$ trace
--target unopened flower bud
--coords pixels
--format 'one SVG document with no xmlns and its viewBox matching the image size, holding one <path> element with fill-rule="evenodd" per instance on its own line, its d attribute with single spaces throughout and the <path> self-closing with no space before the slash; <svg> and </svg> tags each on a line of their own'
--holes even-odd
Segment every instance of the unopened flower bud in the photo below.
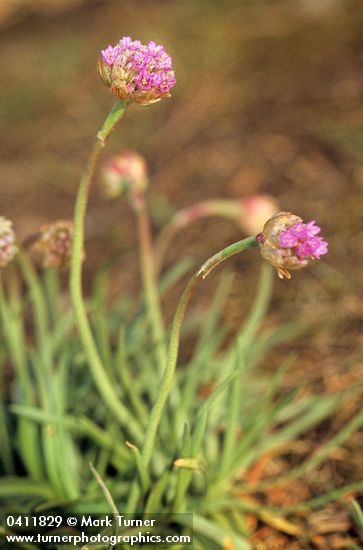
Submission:
<svg viewBox="0 0 363 550">
<path fill-rule="evenodd" d="M 101 58 L 98 63 L 98 73 L 104 84 L 110 88 L 111 92 L 121 100 L 127 102 L 133 102 L 145 105 L 157 102 L 163 98 L 170 97 L 170 89 L 175 85 L 176 81 L 172 67 L 172 58 L 164 51 L 164 47 L 153 42 L 144 45 L 138 40 L 134 41 L 129 37 L 123 37 L 115 47 L 110 45 L 105 49 L 101 51 Z"/>
<path fill-rule="evenodd" d="M 276 268 L 280 278 L 292 278 L 288 270 L 295 270 L 300 269 L 308 265 L 309 260 L 318 259 L 328 251 L 328 243 L 319 236 L 317 236 L 321 229 L 315 225 L 315 220 L 304 224 L 300 217 L 287 212 L 282 212 L 275 215 L 266 222 L 262 232 L 256 237 L 260 244 L 261 255 L 270 262 L 272 266 Z"/>
<path fill-rule="evenodd" d="M 6 267 L 9 262 L 13 259 L 16 254 L 18 250 L 15 244 L 15 234 L 12 228 L 12 222 L 4 217 L 0 217 L 0 267 Z"/>
<path fill-rule="evenodd" d="M 242 211 L 239 218 L 239 222 L 244 231 L 249 235 L 256 234 L 262 230 L 265 220 L 271 218 L 279 209 L 278 205 L 275 199 L 269 195 L 265 194 L 259 195 L 252 195 L 244 197 L 240 202 Z"/>
<path fill-rule="evenodd" d="M 110 198 L 116 198 L 124 194 L 142 193 L 146 190 L 148 183 L 147 168 L 145 159 L 137 153 L 130 150 L 110 158 L 104 165 L 102 175 L 105 193 Z"/>
<path fill-rule="evenodd" d="M 34 249 L 41 253 L 43 257 L 43 267 L 53 267 L 57 268 L 64 267 L 68 267 L 70 262 L 73 234 L 73 223 L 69 220 L 61 220 L 42 227 L 40 236 L 34 245 Z"/>
</svg>

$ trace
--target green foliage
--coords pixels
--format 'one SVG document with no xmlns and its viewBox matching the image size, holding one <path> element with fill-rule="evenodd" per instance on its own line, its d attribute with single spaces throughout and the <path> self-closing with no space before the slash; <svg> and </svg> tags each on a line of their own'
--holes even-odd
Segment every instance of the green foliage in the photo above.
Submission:
<svg viewBox="0 0 363 550">
<path fill-rule="evenodd" d="M 203 320 L 198 312 L 199 335 L 190 358 L 179 365 L 171 395 L 163 416 L 150 468 L 145 469 L 134 435 L 145 432 L 149 413 L 160 387 L 146 315 L 142 302 L 136 304 L 127 297 L 117 300 L 110 311 L 107 307 L 107 276 L 100 274 L 87 307 L 98 350 L 117 394 L 133 420 L 115 418 L 102 401 L 88 372 L 85 355 L 77 337 L 69 311 L 62 302 L 58 274 L 48 269 L 41 277 L 26 257 L 22 256 L 17 270 L 10 273 L 1 291 L 1 316 L 4 336 L 1 352 L 2 366 L 10 362 L 14 371 L 14 380 L 2 393 L 0 406 L 2 439 L 0 454 L 3 476 L 0 486 L 1 506 L 7 512 L 52 509 L 87 512 L 109 511 L 113 504 L 119 510 L 126 510 L 130 503 L 130 483 L 138 483 L 133 497 L 138 508 L 148 512 L 194 512 L 195 547 L 222 548 L 226 539 L 242 550 L 253 547 L 248 541 L 249 531 L 244 516 L 251 511 L 259 517 L 272 513 L 278 518 L 284 512 L 251 506 L 251 502 L 236 497 L 236 488 L 252 495 L 271 485 L 303 476 L 310 470 L 317 467 L 363 423 L 363 414 L 359 413 L 309 459 L 280 478 L 249 485 L 244 481 L 246 473 L 262 455 L 298 438 L 333 414 L 339 406 L 342 396 L 302 395 L 299 389 L 280 395 L 281 382 L 294 357 L 288 358 L 270 378 L 255 369 L 274 343 L 280 341 L 291 328 L 277 329 L 267 336 L 261 335 L 260 326 L 267 309 L 271 292 L 272 275 L 269 267 L 263 267 L 255 301 L 247 318 L 233 340 L 226 346 L 222 312 L 231 281 L 230 275 L 222 277 L 209 310 Z M 184 274 L 185 266 L 181 264 L 165 275 L 161 287 L 164 291 Z M 20 287 L 20 274 L 28 284 L 24 295 Z M 360 522 L 360 511 L 355 504 L 351 511 Z M 193 312 L 188 315 L 187 324 L 194 326 Z M 207 397 L 203 388 L 211 388 Z M 183 341 L 188 342 L 187 332 Z"/>
</svg>

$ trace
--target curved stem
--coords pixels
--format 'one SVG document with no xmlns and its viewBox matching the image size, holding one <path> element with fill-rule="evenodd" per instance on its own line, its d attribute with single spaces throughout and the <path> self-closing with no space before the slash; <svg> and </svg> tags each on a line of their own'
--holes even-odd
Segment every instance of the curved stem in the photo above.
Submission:
<svg viewBox="0 0 363 550">
<path fill-rule="evenodd" d="M 239 241 L 225 248 L 207 260 L 197 272 L 193 275 L 183 293 L 175 314 L 170 337 L 167 361 L 159 395 L 151 411 L 141 455 L 144 468 L 147 468 L 151 459 L 158 428 L 166 401 L 169 395 L 173 382 L 175 369 L 177 362 L 179 348 L 180 332 L 186 309 L 195 289 L 201 280 L 204 280 L 209 273 L 222 262 L 228 258 L 238 253 L 248 249 L 258 247 L 259 245 L 255 237 L 250 237 Z"/>
<path fill-rule="evenodd" d="M 95 343 L 87 316 L 86 310 L 82 295 L 82 263 L 84 243 L 84 224 L 90 186 L 96 163 L 105 144 L 112 131 L 125 112 L 126 106 L 124 102 L 119 101 L 110 112 L 102 128 L 99 132 L 81 180 L 76 201 L 74 216 L 74 235 L 72 249 L 70 275 L 70 291 L 77 325 L 90 370 L 98 389 L 106 404 L 120 422 L 127 427 L 137 441 L 143 436 L 140 427 L 128 410 L 120 401 L 116 392 L 104 368 Z"/>
</svg>

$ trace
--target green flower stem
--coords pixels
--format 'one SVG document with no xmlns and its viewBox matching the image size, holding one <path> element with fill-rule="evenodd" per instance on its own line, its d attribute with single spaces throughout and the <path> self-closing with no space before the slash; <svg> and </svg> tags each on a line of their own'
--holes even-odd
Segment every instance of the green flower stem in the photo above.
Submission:
<svg viewBox="0 0 363 550">
<path fill-rule="evenodd" d="M 259 244 L 255 236 L 244 239 L 236 242 L 225 248 L 207 260 L 202 266 L 198 272 L 198 275 L 201 275 L 204 280 L 210 272 L 221 263 L 228 258 L 247 249 L 259 247 Z"/>
<path fill-rule="evenodd" d="M 249 237 L 233 244 L 225 248 L 218 253 L 207 260 L 197 272 L 193 275 L 184 291 L 176 311 L 173 322 L 169 344 L 168 356 L 159 395 L 151 411 L 141 455 L 143 464 L 146 470 L 151 460 L 158 428 L 166 401 L 169 395 L 173 382 L 175 369 L 178 356 L 180 332 L 186 309 L 195 289 L 200 282 L 205 279 L 208 274 L 223 261 L 232 256 L 247 249 L 258 247 L 259 245 L 255 237 Z"/>
<path fill-rule="evenodd" d="M 72 249 L 70 275 L 70 289 L 75 317 L 80 336 L 93 379 L 105 403 L 122 425 L 126 426 L 137 442 L 142 439 L 142 432 L 139 425 L 127 409 L 120 401 L 116 391 L 106 372 L 98 352 L 87 316 L 86 309 L 82 295 L 82 263 L 84 244 L 84 229 L 85 217 L 91 181 L 97 161 L 112 131 L 125 112 L 127 105 L 119 100 L 110 112 L 102 128 L 99 132 L 81 180 L 76 201 L 74 216 L 74 235 Z"/>
<path fill-rule="evenodd" d="M 133 198 L 132 203 L 137 217 L 137 221 L 140 247 L 140 265 L 146 304 L 155 346 L 155 351 L 160 370 L 163 369 L 166 361 L 167 353 L 164 322 L 162 316 L 157 284 L 153 245 L 151 235 L 150 221 L 144 195 L 141 193 Z"/>
</svg>

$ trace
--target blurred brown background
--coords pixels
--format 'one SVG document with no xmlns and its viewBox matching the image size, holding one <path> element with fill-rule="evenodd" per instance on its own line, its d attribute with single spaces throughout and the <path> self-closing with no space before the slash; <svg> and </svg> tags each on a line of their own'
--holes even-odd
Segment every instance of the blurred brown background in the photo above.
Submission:
<svg viewBox="0 0 363 550">
<path fill-rule="evenodd" d="M 97 130 L 114 101 L 97 76 L 95 66 L 99 50 L 125 35 L 163 43 L 173 58 L 177 82 L 171 99 L 147 108 L 132 106 L 110 142 L 106 155 L 131 146 L 147 156 L 153 186 L 149 193 L 155 228 L 179 208 L 207 198 L 237 198 L 252 193 L 266 192 L 275 196 L 283 210 L 290 210 L 307 219 L 316 219 L 331 246 L 327 259 L 294 276 L 291 282 L 277 280 L 270 322 L 300 318 L 313 324 L 315 328 L 301 344 L 300 364 L 320 377 L 323 372 L 339 386 L 349 372 L 349 383 L 361 377 L 362 310 L 363 180 L 363 2 L 356 0 L 216 1 L 127 0 L 1 0 L 0 6 L 2 81 L 0 96 L 1 139 L 1 214 L 13 219 L 21 239 L 38 229 L 40 224 L 71 216 L 78 180 Z M 113 283 L 117 291 L 135 290 L 136 244 L 132 215 L 126 202 L 108 202 L 100 198 L 98 174 L 93 189 L 87 225 L 87 274 L 111 259 L 114 265 Z M 212 219 L 196 223 L 177 238 L 167 257 L 167 265 L 185 255 L 193 255 L 197 264 L 226 244 L 241 237 L 237 227 L 225 220 Z M 232 328 L 240 321 L 249 303 L 260 260 L 253 252 L 230 263 L 238 273 L 225 315 Z M 205 296 L 214 288 L 219 277 L 216 273 L 206 285 Z M 165 307 L 172 311 L 178 292 L 167 297 Z"/>
</svg>

